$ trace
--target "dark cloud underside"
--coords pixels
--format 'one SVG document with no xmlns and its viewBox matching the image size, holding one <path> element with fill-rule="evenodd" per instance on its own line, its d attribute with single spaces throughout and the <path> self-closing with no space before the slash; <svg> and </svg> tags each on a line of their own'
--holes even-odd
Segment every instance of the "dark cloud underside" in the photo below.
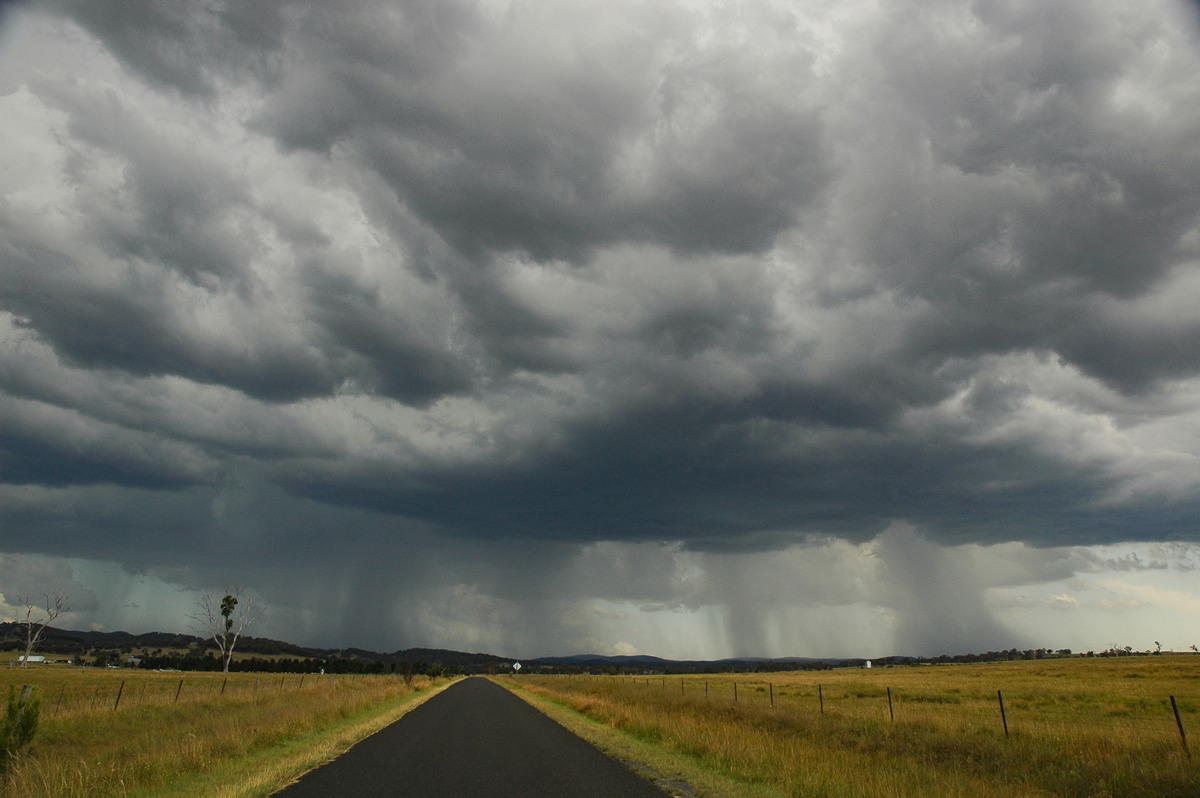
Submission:
<svg viewBox="0 0 1200 798">
<path fill-rule="evenodd" d="M 11 65 L 0 142 L 0 482 L 18 504 L 0 509 L 9 544 L 45 532 L 44 549 L 176 569 L 207 547 L 276 545 L 288 535 L 263 509 L 321 517 L 334 531 L 317 549 L 370 584 L 403 541 L 423 540 L 442 572 L 466 548 L 516 546 L 561 571 L 580 550 L 609 541 L 734 557 L 826 538 L 862 543 L 902 524 L 940 545 L 1023 541 L 1033 546 L 1196 539 L 1200 406 L 1200 29 L 1194 4 L 1116 0 L 843 3 L 363 2 L 354 4 L 61 0 L 0 7 L 13 40 L 46 48 Z M 903 535 L 881 543 L 897 573 L 914 574 Z M 102 502 L 62 512 L 53 499 L 80 491 Z M 177 535 L 146 519 L 175 518 Z"/>
</svg>

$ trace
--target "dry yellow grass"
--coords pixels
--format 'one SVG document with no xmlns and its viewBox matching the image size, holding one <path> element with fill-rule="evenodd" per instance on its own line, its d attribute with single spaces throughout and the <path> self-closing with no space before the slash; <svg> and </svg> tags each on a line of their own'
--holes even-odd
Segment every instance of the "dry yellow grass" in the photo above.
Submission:
<svg viewBox="0 0 1200 798">
<path fill-rule="evenodd" d="M 0 692 L 10 684 L 33 684 L 42 698 L 41 727 L 31 749 L 17 761 L 4 785 L 4 795 L 65 797 L 204 795 L 244 796 L 267 795 L 295 777 L 397 717 L 438 686 L 419 676 L 410 687 L 395 676 L 314 676 L 255 674 L 189 674 L 51 667 L 4 670 Z"/>
<path fill-rule="evenodd" d="M 1182 796 L 1200 796 L 1200 766 L 1184 753 L 1168 697 L 1174 694 L 1185 721 L 1200 730 L 1200 656 L 1165 656 L 1140 658 L 1051 660 L 1028 662 L 752 675 L 609 677 L 520 676 L 512 684 L 688 761 L 695 767 L 744 786 L 749 794 L 821 796 Z M 1005 735 L 996 691 L 1002 692 L 1010 731 Z"/>
</svg>

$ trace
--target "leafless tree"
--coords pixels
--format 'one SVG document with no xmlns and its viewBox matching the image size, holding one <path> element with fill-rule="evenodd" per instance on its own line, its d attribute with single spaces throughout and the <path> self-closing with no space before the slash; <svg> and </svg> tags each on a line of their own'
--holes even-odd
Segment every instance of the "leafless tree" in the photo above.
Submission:
<svg viewBox="0 0 1200 798">
<path fill-rule="evenodd" d="M 226 588 L 224 595 L 218 599 L 214 593 L 206 593 L 196 601 L 197 612 L 188 616 L 193 621 L 192 630 L 201 637 L 211 638 L 220 652 L 223 664 L 223 672 L 228 673 L 237 640 L 261 613 L 261 609 L 252 597 L 241 598 L 241 587 Z"/>
<path fill-rule="evenodd" d="M 22 667 L 27 666 L 31 656 L 47 625 L 55 620 L 63 613 L 69 611 L 67 604 L 67 596 L 61 592 L 45 593 L 44 607 L 28 598 L 18 597 L 16 602 L 24 608 L 24 617 L 18 619 L 18 623 L 26 629 L 26 645 L 25 654 L 22 660 Z"/>
</svg>

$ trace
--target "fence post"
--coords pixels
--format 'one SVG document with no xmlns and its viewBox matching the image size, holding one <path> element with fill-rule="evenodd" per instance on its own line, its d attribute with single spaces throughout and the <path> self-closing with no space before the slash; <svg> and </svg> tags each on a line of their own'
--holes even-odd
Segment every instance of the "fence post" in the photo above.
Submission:
<svg viewBox="0 0 1200 798">
<path fill-rule="evenodd" d="M 734 702 L 737 703 L 738 699 L 738 693 L 737 684 L 736 680 L 733 684 L 733 690 Z"/>
<path fill-rule="evenodd" d="M 818 684 L 818 695 L 820 708 L 820 712 L 823 716 L 824 712 L 823 691 L 821 684 Z"/>
<path fill-rule="evenodd" d="M 887 689 L 887 694 L 890 720 L 894 722 L 894 716 L 892 696 L 891 690 L 889 686 Z"/>
<path fill-rule="evenodd" d="M 774 709 L 774 700 L 773 687 L 773 683 L 769 683 L 770 702 L 770 706 Z"/>
<path fill-rule="evenodd" d="M 997 694 L 1002 722 L 1006 738 L 1009 736 L 1009 730 L 1001 691 L 997 689 Z"/>
<path fill-rule="evenodd" d="M 185 679 L 181 678 L 175 695 L 174 702 L 177 703 L 179 699 L 181 691 L 183 686 L 184 680 Z"/>
<path fill-rule="evenodd" d="M 62 702 L 65 690 L 65 684 L 60 687 L 60 693 L 57 700 L 55 708 L 55 715 L 57 715 L 61 707 Z"/>
<path fill-rule="evenodd" d="M 115 712 L 119 705 L 125 684 L 125 681 L 122 681 L 113 708 Z"/>
<path fill-rule="evenodd" d="M 1177 725 L 1180 736 L 1183 749 L 1190 759 L 1190 752 L 1187 744 L 1186 735 L 1175 698 L 1172 694 L 1170 701 Z"/>
<path fill-rule="evenodd" d="M 220 695 L 223 695 L 225 691 L 228 680 L 226 676 L 222 684 L 220 691 Z"/>
</svg>

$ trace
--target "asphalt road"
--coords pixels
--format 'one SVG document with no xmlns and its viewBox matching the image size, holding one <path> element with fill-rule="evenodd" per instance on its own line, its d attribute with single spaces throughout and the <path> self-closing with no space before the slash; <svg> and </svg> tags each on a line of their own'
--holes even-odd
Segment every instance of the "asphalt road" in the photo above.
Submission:
<svg viewBox="0 0 1200 798">
<path fill-rule="evenodd" d="M 616 798 L 664 798 L 665 793 L 525 703 L 510 692 L 484 678 L 474 677 L 458 682 L 328 764 L 306 774 L 299 781 L 276 794 L 282 798 L 371 798 L 377 796 L 412 798 Z"/>
</svg>

